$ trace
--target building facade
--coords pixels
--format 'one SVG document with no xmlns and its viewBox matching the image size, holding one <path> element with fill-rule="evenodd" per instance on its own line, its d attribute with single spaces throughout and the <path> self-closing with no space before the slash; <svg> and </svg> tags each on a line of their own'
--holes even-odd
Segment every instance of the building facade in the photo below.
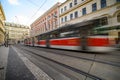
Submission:
<svg viewBox="0 0 120 80">
<path fill-rule="evenodd" d="M 1 3 L 0 5 L 0 45 L 4 43 L 5 41 L 5 29 L 4 26 L 5 16 Z"/>
<path fill-rule="evenodd" d="M 59 27 L 58 23 L 59 25 L 59 8 L 58 8 L 60 4 L 61 3 L 57 3 L 46 12 L 31 24 L 31 29 L 30 34 L 31 32 L 31 37 L 33 37 L 38 35 L 42 33 L 44 33 L 51 30 Z"/>
<path fill-rule="evenodd" d="M 8 35 L 7 36 L 8 44 L 15 44 L 19 42 L 24 40 L 26 38 L 30 36 L 29 30 L 30 30 L 29 26 L 22 25 L 13 23 L 5 22 L 5 26 L 6 32 Z"/>
<path fill-rule="evenodd" d="M 100 19 L 99 24 L 100 25 L 96 25 L 94 31 L 99 34 L 103 33 L 107 34 L 106 33 L 111 36 L 115 39 L 120 39 L 120 0 L 66 0 L 65 2 L 61 4 L 59 3 L 56 4 L 41 16 L 35 21 L 31 24 L 31 37 L 33 37 L 46 32 L 49 31 L 50 31 L 56 28 L 63 27 L 69 25 L 71 25 L 87 21 L 91 20 Z"/>
<path fill-rule="evenodd" d="M 96 27 L 96 31 L 99 32 L 108 32 L 109 30 L 109 34 L 115 37 L 116 38 L 120 37 L 120 0 L 66 0 L 65 2 L 60 5 L 59 10 L 60 14 L 59 17 L 60 15 L 59 22 L 60 20 L 60 24 L 59 26 L 61 27 L 67 25 L 73 24 L 86 21 L 99 18 L 103 18 L 101 20 L 101 25 L 97 26 Z"/>
</svg>

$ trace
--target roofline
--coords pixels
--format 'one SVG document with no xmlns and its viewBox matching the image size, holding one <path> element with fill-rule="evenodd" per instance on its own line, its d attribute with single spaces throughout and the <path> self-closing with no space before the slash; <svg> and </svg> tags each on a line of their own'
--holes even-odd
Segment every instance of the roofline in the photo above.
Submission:
<svg viewBox="0 0 120 80">
<path fill-rule="evenodd" d="M 65 3 L 69 1 L 70 0 L 67 0 L 65 1 L 58 6 L 61 6 L 65 4 Z"/>
<path fill-rule="evenodd" d="M 6 23 L 7 24 L 13 25 L 11 24 L 19 26 L 25 26 L 21 28 L 29 28 L 30 30 L 30 27 L 26 25 L 14 23 L 12 22 L 4 22 L 6 27 Z M 10 26 L 13 27 L 15 26 Z"/>
<path fill-rule="evenodd" d="M 59 7 L 59 3 L 60 4 L 62 3 L 58 2 L 54 5 L 44 13 L 39 17 L 31 24 L 30 23 L 30 27 L 33 23 L 37 22 L 37 20 L 38 20 L 43 17 L 43 16 L 48 14 L 51 10 L 57 8 L 55 7 Z"/>
</svg>

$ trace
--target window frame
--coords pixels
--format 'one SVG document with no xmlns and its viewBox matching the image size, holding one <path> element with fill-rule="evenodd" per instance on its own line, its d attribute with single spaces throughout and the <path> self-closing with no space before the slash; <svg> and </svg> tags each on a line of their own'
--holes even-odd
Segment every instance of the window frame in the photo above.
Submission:
<svg viewBox="0 0 120 80">
<path fill-rule="evenodd" d="M 65 22 L 64 21 L 62 17 L 61 19 L 61 23 Z"/>
<path fill-rule="evenodd" d="M 86 9 L 86 7 L 85 7 L 83 8 L 82 9 L 82 15 L 86 15 L 87 14 Z"/>
<path fill-rule="evenodd" d="M 70 20 L 74 19 L 73 18 L 73 13 L 71 13 L 70 16 Z"/>
<path fill-rule="evenodd" d="M 78 1 L 76 0 L 74 0 L 74 5 L 77 5 Z"/>
<path fill-rule="evenodd" d="M 63 8 L 61 8 L 61 13 L 63 13 Z"/>
<path fill-rule="evenodd" d="M 70 9 L 72 6 L 72 1 L 69 5 Z"/>
<path fill-rule="evenodd" d="M 106 0 L 101 0 L 101 8 L 105 8 L 107 5 L 107 4 Z"/>
<path fill-rule="evenodd" d="M 68 10 L 67 9 L 67 6 L 64 6 L 64 11 Z"/>
<path fill-rule="evenodd" d="M 120 0 L 116 0 L 116 2 L 120 2 Z"/>
<path fill-rule="evenodd" d="M 65 23 L 67 20 L 67 16 L 65 16 Z"/>
<path fill-rule="evenodd" d="M 78 18 L 78 11 L 75 11 L 74 13 L 74 17 L 77 18 Z"/>
<path fill-rule="evenodd" d="M 97 9 L 97 3 L 93 3 L 92 6 L 92 12 L 96 11 Z"/>
</svg>

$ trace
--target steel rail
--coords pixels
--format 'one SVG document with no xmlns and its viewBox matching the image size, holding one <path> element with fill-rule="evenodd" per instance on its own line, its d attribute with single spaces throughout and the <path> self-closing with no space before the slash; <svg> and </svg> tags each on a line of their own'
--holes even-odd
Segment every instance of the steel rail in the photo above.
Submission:
<svg viewBox="0 0 120 80">
<path fill-rule="evenodd" d="M 113 66 L 120 67 L 120 64 L 107 61 L 103 61 L 94 59 L 86 58 L 78 56 L 76 56 L 68 54 L 57 52 L 51 51 L 46 51 L 48 50 L 44 51 L 45 52 L 49 52 L 50 53 L 51 52 L 51 54 L 63 55 L 75 58 L 80 59 L 91 61 L 92 61 L 105 64 Z M 35 48 L 34 49 L 38 50 L 40 49 Z M 33 47 L 32 48 L 33 50 Z"/>
<path fill-rule="evenodd" d="M 38 56 L 50 61 L 62 66 L 71 70 L 78 73 L 90 78 L 92 78 L 94 80 L 105 80 L 101 78 L 96 76 L 83 71 L 72 67 L 68 65 L 58 62 L 54 60 L 41 55 L 27 49 L 21 48 L 22 49 L 31 53 Z"/>
</svg>

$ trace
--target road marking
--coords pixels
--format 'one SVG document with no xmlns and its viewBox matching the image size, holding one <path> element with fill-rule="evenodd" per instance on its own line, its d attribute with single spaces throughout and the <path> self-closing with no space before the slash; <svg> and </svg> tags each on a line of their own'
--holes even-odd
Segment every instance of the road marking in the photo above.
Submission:
<svg viewBox="0 0 120 80">
<path fill-rule="evenodd" d="M 19 52 L 13 47 L 12 47 L 14 50 L 14 52 L 15 50 L 18 55 L 22 60 L 26 66 L 32 73 L 36 78 L 38 80 L 54 80 L 50 77 L 42 70 L 30 61 L 29 59 L 22 55 L 23 54 Z"/>
</svg>

